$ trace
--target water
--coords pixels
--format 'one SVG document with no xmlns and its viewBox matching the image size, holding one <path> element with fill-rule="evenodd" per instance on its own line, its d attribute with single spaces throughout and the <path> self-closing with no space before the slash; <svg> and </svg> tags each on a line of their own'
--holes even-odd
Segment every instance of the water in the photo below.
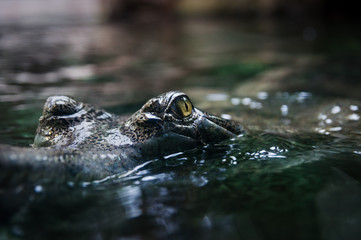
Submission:
<svg viewBox="0 0 361 240">
<path fill-rule="evenodd" d="M 67 94 L 119 114 L 128 114 L 137 110 L 148 98 L 169 90 L 181 90 L 187 92 L 196 106 L 225 117 L 240 119 L 248 129 L 248 134 L 218 144 L 159 157 L 124 175 L 93 182 L 85 182 L 48 176 L 23 183 L 21 174 L 13 176 L 13 182 L 2 182 L 0 193 L 0 239 L 279 239 L 356 239 L 360 236 L 361 214 L 361 175 L 360 106 L 359 36 L 349 35 L 347 29 L 337 34 L 315 24 L 313 38 L 304 38 L 305 25 L 288 28 L 270 24 L 242 24 L 234 22 L 195 20 L 157 26 L 142 26 L 127 24 L 117 26 L 99 25 L 71 26 L 67 25 L 15 28 L 0 26 L 1 73 L 0 78 L 0 143 L 26 147 L 32 143 L 42 105 L 49 95 Z"/>
</svg>

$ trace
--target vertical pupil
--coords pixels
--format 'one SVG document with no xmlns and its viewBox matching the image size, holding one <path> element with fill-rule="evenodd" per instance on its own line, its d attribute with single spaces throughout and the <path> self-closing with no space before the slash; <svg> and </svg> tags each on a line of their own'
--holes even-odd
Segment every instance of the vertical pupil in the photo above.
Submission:
<svg viewBox="0 0 361 240">
<path fill-rule="evenodd" d="M 178 98 L 173 104 L 172 111 L 177 115 L 180 117 L 187 117 L 191 115 L 193 106 L 188 98 L 181 96 L 183 97 Z"/>
<path fill-rule="evenodd" d="M 187 112 L 188 110 L 188 106 L 186 102 L 184 102 L 186 110 Z"/>
</svg>

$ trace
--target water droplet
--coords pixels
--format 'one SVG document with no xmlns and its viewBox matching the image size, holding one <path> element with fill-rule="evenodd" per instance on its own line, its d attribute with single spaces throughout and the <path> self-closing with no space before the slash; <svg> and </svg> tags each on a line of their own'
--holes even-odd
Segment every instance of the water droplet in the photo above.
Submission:
<svg viewBox="0 0 361 240">
<path fill-rule="evenodd" d="M 320 113 L 318 116 L 319 121 L 320 120 L 324 120 L 327 119 L 327 115 Z"/>
<path fill-rule="evenodd" d="M 40 185 L 38 185 L 34 187 L 34 191 L 37 193 L 41 193 L 43 191 L 43 187 Z"/>
<path fill-rule="evenodd" d="M 356 111 L 360 108 L 356 105 L 350 105 L 350 110 L 352 111 Z"/>
<path fill-rule="evenodd" d="M 297 97 L 297 101 L 300 103 L 302 103 L 307 99 L 311 98 L 312 96 L 312 94 L 308 92 L 300 92 Z"/>
<path fill-rule="evenodd" d="M 263 103 L 257 102 L 251 102 L 249 107 L 252 109 L 261 109 L 263 107 L 262 104 Z"/>
<path fill-rule="evenodd" d="M 333 121 L 330 119 L 326 119 L 325 122 L 327 124 L 331 124 Z"/>
<path fill-rule="evenodd" d="M 340 106 L 335 106 L 331 109 L 331 113 L 334 114 L 336 114 L 340 112 L 341 110 Z"/>
<path fill-rule="evenodd" d="M 258 99 L 264 100 L 268 98 L 268 93 L 266 92 L 259 92 L 257 95 Z"/>
<path fill-rule="evenodd" d="M 333 132 L 337 131 L 341 131 L 342 129 L 342 127 L 333 127 L 329 129 L 329 131 L 333 131 Z"/>
<path fill-rule="evenodd" d="M 216 93 L 212 94 L 208 94 L 207 96 L 207 100 L 212 101 L 223 101 L 228 99 L 228 95 L 227 94 L 219 93 Z"/>
<path fill-rule="evenodd" d="M 348 117 L 349 120 L 357 121 L 361 118 L 360 117 L 358 114 L 354 113 L 352 115 L 351 113 Z"/>
<path fill-rule="evenodd" d="M 239 105 L 241 102 L 242 101 L 238 98 L 232 98 L 231 101 L 232 104 L 235 105 Z"/>
<path fill-rule="evenodd" d="M 288 106 L 286 105 L 282 105 L 280 109 L 281 111 L 282 116 L 287 116 L 288 114 Z"/>
<path fill-rule="evenodd" d="M 146 176 L 141 179 L 143 181 L 152 181 L 158 179 L 154 176 Z"/>
<path fill-rule="evenodd" d="M 248 98 L 243 98 L 242 101 L 243 106 L 244 105 L 248 105 L 252 102 L 251 98 L 246 97 Z"/>
<path fill-rule="evenodd" d="M 222 114 L 221 117 L 225 119 L 230 120 L 231 119 L 231 115 L 227 114 Z"/>
<path fill-rule="evenodd" d="M 324 129 L 320 129 L 317 131 L 321 134 L 323 134 L 327 131 Z"/>
</svg>

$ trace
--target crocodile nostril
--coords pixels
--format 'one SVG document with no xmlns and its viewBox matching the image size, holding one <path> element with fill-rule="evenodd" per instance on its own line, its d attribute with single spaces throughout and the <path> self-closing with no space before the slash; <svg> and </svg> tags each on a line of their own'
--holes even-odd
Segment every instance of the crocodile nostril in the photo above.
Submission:
<svg viewBox="0 0 361 240">
<path fill-rule="evenodd" d="M 73 114 L 79 111 L 82 107 L 82 103 L 79 103 L 73 99 L 69 97 L 65 96 L 53 96 L 48 98 L 44 106 L 44 110 L 43 111 L 44 115 L 47 114 L 54 115 L 58 116 L 69 115 Z"/>
</svg>

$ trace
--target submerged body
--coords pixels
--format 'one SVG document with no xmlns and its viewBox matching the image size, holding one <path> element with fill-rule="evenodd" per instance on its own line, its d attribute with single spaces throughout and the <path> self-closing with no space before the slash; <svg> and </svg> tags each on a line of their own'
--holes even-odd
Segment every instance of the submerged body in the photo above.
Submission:
<svg viewBox="0 0 361 240">
<path fill-rule="evenodd" d="M 97 177 L 103 177 L 119 173 L 132 168 L 153 157 L 164 155 L 231 138 L 243 133 L 243 129 L 237 122 L 226 120 L 204 112 L 194 107 L 189 98 L 182 92 L 169 92 L 151 99 L 139 110 L 128 118 L 118 116 L 65 96 L 56 96 L 48 98 L 44 106 L 43 114 L 40 118 L 36 136 L 32 148 L 27 149 L 1 146 L 0 161 L 1 165 L 17 167 L 21 166 L 36 169 L 40 168 L 44 169 L 57 168 L 76 175 L 85 173 Z"/>
</svg>

